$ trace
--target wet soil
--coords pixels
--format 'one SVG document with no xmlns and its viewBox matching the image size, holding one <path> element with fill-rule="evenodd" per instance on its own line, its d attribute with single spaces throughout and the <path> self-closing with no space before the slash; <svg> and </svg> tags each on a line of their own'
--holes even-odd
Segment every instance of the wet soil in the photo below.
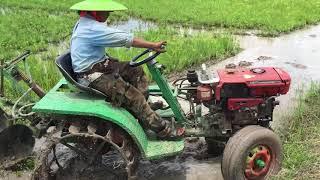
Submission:
<svg viewBox="0 0 320 180">
<path fill-rule="evenodd" d="M 226 64 L 233 63 L 238 64 L 241 62 L 245 67 L 274 66 L 284 69 L 292 76 L 292 84 L 290 92 L 287 95 L 279 97 L 281 104 L 275 110 L 273 127 L 277 128 L 285 125 L 282 118 L 294 107 L 296 98 L 311 82 L 320 80 L 320 49 L 320 25 L 275 38 L 265 38 L 253 36 L 237 36 L 243 51 L 237 55 L 220 63 L 211 65 L 207 68 L 211 71 L 221 68 L 224 68 Z M 221 157 L 211 157 L 207 155 L 205 141 L 201 139 L 186 144 L 186 149 L 182 155 L 164 160 L 149 162 L 142 161 L 140 165 L 138 173 L 141 180 L 201 180 L 213 179 L 218 180 L 223 179 L 221 174 L 220 165 Z M 97 179 L 102 176 L 106 179 L 109 177 L 107 172 L 100 172 L 98 177 L 92 177 L 92 173 L 88 175 L 87 179 Z M 12 175 L 9 176 L 0 176 L 0 179 L 12 179 Z M 27 173 L 24 179 L 30 179 Z M 67 179 L 75 179 L 70 175 Z M 74 170 L 69 169 L 71 174 Z"/>
</svg>

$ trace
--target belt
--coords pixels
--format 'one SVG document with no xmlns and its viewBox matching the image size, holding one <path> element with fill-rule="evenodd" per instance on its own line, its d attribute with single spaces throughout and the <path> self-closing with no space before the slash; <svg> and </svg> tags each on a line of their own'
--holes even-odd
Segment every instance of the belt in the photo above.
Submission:
<svg viewBox="0 0 320 180">
<path fill-rule="evenodd" d="M 76 73 L 75 73 L 77 78 L 83 78 L 85 76 L 92 74 L 96 72 L 101 72 L 103 73 L 106 69 L 109 64 L 110 60 L 109 59 L 105 59 L 104 61 L 94 64 L 90 70 L 84 72 Z"/>
</svg>

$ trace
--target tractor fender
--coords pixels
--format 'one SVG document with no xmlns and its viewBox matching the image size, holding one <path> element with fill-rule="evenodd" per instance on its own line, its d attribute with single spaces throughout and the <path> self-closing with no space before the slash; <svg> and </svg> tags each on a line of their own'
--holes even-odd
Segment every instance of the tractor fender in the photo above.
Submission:
<svg viewBox="0 0 320 180">
<path fill-rule="evenodd" d="M 59 87 L 61 87 L 58 82 L 58 85 L 47 93 L 40 101 L 36 103 L 34 107 L 32 108 L 33 112 L 47 114 L 51 116 L 60 115 L 66 115 L 87 116 L 100 118 L 100 119 L 111 122 L 117 125 L 126 131 L 132 138 L 135 142 L 140 151 L 142 156 L 146 157 L 147 150 L 148 144 L 148 139 L 143 129 L 134 116 L 133 116 L 126 110 L 122 108 L 118 108 L 114 107 L 109 103 L 105 101 L 104 97 L 94 96 L 84 92 L 69 92 L 59 91 Z"/>
</svg>

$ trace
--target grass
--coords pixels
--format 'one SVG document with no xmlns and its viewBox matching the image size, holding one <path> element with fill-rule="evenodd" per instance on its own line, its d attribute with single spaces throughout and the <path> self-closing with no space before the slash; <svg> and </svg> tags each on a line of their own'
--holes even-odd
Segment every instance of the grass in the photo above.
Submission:
<svg viewBox="0 0 320 180">
<path fill-rule="evenodd" d="M 225 27 L 233 29 L 254 29 L 261 30 L 264 35 L 276 35 L 283 32 L 288 32 L 305 26 L 309 24 L 313 24 L 320 21 L 320 1 L 316 0 L 240 0 L 194 0 L 190 1 L 172 0 L 118 0 L 129 7 L 129 14 L 136 17 L 163 23 L 179 23 L 186 26 L 190 26 L 199 27 L 206 26 Z"/>
<path fill-rule="evenodd" d="M 187 68 L 210 60 L 212 62 L 217 62 L 228 57 L 236 54 L 239 50 L 237 44 L 233 38 L 229 35 L 217 35 L 204 33 L 200 33 L 196 35 L 192 36 L 187 34 L 181 34 L 171 29 L 165 28 L 161 28 L 154 30 L 150 30 L 146 32 L 142 33 L 138 33 L 137 36 L 140 36 L 151 41 L 157 41 L 164 40 L 168 41 L 167 49 L 166 53 L 160 55 L 157 60 L 166 67 L 165 72 L 170 73 L 183 70 Z M 132 48 L 128 50 L 122 48 L 120 49 L 110 49 L 110 55 L 117 57 L 122 60 L 129 60 L 133 57 L 142 52 L 142 50 Z"/>
<path fill-rule="evenodd" d="M 319 153 L 320 144 L 320 85 L 313 85 L 306 96 L 306 97 L 300 99 L 299 105 L 296 109 L 294 114 L 289 122 L 288 134 L 284 137 L 284 155 L 285 157 L 283 165 L 283 169 L 280 173 L 275 179 L 287 180 L 296 179 L 320 179 L 320 151 Z"/>
<path fill-rule="evenodd" d="M 239 51 L 239 47 L 233 38 L 229 35 L 220 35 L 200 34 L 192 37 L 179 34 L 172 30 L 166 29 L 159 29 L 155 30 L 151 30 L 146 32 L 141 32 L 136 35 L 152 41 L 163 40 L 167 40 L 169 43 L 167 47 L 167 52 L 159 56 L 158 60 L 167 67 L 166 74 L 181 70 L 199 63 L 211 60 L 212 62 L 216 62 L 230 56 L 234 55 Z M 45 90 L 49 90 L 61 77 L 54 64 L 54 60 L 56 55 L 64 51 L 61 49 L 52 48 L 48 53 L 44 53 L 41 55 L 31 57 L 30 62 L 30 70 L 34 78 Z M 118 58 L 121 60 L 129 60 L 143 50 L 133 48 L 129 49 L 123 48 L 107 49 L 110 55 Z"/>
<path fill-rule="evenodd" d="M 0 46 L 0 59 L 9 60 L 28 49 L 32 51 L 33 55 L 28 60 L 31 73 L 35 81 L 46 90 L 50 90 L 61 77 L 54 63 L 54 59 L 60 54 L 67 50 L 69 45 L 69 36 L 78 17 L 76 13 L 69 10 L 69 7 L 79 0 L 61 0 L 57 1 L 51 0 L 27 0 L 22 3 L 20 0 L 1 0 L 0 9 Z M 151 41 L 162 40 L 167 40 L 169 44 L 167 53 L 164 54 L 158 59 L 168 67 L 167 73 L 182 69 L 208 60 L 217 61 L 229 56 L 233 55 L 239 51 L 238 45 L 230 35 L 222 35 L 202 34 L 191 36 L 185 34 L 177 33 L 173 30 L 160 25 L 160 28 L 146 32 L 136 32 L 137 35 Z M 110 54 L 123 60 L 129 60 L 140 51 L 134 50 L 115 49 L 111 50 Z M 22 93 L 16 93 L 16 89 L 13 84 L 12 86 L 6 86 L 7 95 L 11 95 L 11 97 L 15 97 Z M 122 20 L 128 17 L 122 13 L 113 13 L 111 17 L 111 21 L 118 20 Z"/>
<path fill-rule="evenodd" d="M 72 26 L 74 19 L 70 13 L 66 14 L 63 16 L 38 9 L 30 10 L 24 10 L 17 8 L 9 8 L 5 10 L 5 15 L 0 15 L 0 34 L 1 32 L 0 41 L 2 47 L 4 47 L 0 49 L 0 59 L 7 59 L 17 54 L 17 52 L 22 51 L 28 49 L 35 53 L 47 50 L 48 44 L 53 43 L 57 43 L 71 32 Z"/>
<path fill-rule="evenodd" d="M 21 51 L 28 49 L 35 53 L 46 51 L 50 44 L 56 44 L 66 39 L 71 33 L 74 25 L 78 17 L 74 11 L 69 10 L 69 7 L 79 0 L 62 0 L 58 1 L 50 0 L 27 0 L 22 3 L 20 0 L 1 0 L 0 9 L 0 44 L 2 48 L 0 50 L 0 59 L 7 59 L 17 55 Z M 123 20 L 127 19 L 127 16 L 121 15 L 121 16 L 117 13 L 112 16 L 111 20 Z"/>
</svg>

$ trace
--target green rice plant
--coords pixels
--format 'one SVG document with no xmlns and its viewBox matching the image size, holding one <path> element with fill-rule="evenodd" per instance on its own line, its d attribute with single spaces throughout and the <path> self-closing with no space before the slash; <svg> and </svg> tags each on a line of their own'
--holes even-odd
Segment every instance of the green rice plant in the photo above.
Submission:
<svg viewBox="0 0 320 180">
<path fill-rule="evenodd" d="M 61 77 L 54 63 L 54 59 L 60 54 L 68 49 L 70 34 L 78 16 L 75 12 L 69 11 L 69 7 L 74 3 L 79 1 L 71 0 L 61 0 L 57 1 L 51 0 L 27 0 L 22 3 L 20 0 L 0 0 L 0 46 L 0 59 L 10 60 L 27 49 L 31 50 L 33 54 L 28 61 L 33 79 L 42 87 L 48 91 Z M 210 60 L 217 61 L 234 54 L 239 51 L 239 47 L 230 35 L 215 35 L 207 33 L 206 34 L 188 35 L 184 33 L 178 33 L 174 30 L 160 26 L 161 28 L 135 34 L 150 41 L 168 40 L 167 53 L 162 54 L 159 58 L 159 61 L 167 66 L 166 74 Z M 108 53 L 122 60 L 129 60 L 133 57 L 138 54 L 139 50 L 135 49 L 131 49 L 127 50 L 119 48 L 120 49 L 108 49 Z M 14 86 L 7 86 L 7 95 L 14 97 L 20 96 L 15 90 Z M 120 16 L 127 18 L 120 13 L 110 16 L 116 19 Z"/>
<path fill-rule="evenodd" d="M 229 56 L 233 55 L 239 51 L 239 47 L 233 38 L 229 35 L 200 34 L 192 36 L 188 36 L 178 33 L 171 29 L 160 28 L 158 29 L 137 33 L 137 36 L 145 38 L 146 40 L 155 41 L 166 40 L 168 41 L 167 52 L 158 57 L 159 62 L 163 64 L 167 67 L 165 71 L 166 73 L 170 73 L 182 70 L 189 67 L 205 62 L 211 61 L 212 62 L 217 62 Z M 30 70 L 34 80 L 42 86 L 46 91 L 53 87 L 56 82 L 61 78 L 60 74 L 54 64 L 54 59 L 63 52 L 68 49 L 68 42 L 62 43 L 57 47 L 48 47 L 49 51 L 44 52 L 30 57 L 28 61 L 29 63 Z M 108 48 L 107 51 L 111 56 L 124 60 L 130 60 L 139 53 L 142 49 L 133 48 L 129 49 L 123 48 Z"/>
<path fill-rule="evenodd" d="M 70 1 L 38 0 L 26 0 L 22 4 L 20 0 L 1 0 L 0 9 L 0 46 L 1 44 L 0 53 L 0 59 L 9 59 L 18 54 L 18 52 L 28 49 L 34 52 L 46 51 L 48 46 L 51 44 L 55 44 L 65 40 L 66 37 L 71 34 L 74 25 L 78 17 L 76 12 L 69 10 L 69 7 L 77 1 Z M 122 14 L 121 16 L 116 13 L 111 20 L 124 20 L 128 18 Z"/>
<path fill-rule="evenodd" d="M 62 16 L 44 11 L 41 11 L 41 9 L 35 9 L 31 11 L 12 8 L 8 11 L 4 13 L 6 14 L 0 16 L 0 43 L 2 48 L 0 50 L 0 59 L 9 59 L 15 56 L 20 52 L 28 49 L 34 52 L 46 51 L 49 44 L 57 43 L 69 34 L 71 33 L 73 25 L 74 19 L 71 13 Z"/>
<path fill-rule="evenodd" d="M 201 33 L 194 35 L 179 34 L 175 30 L 167 28 L 161 27 L 155 30 L 150 30 L 146 32 L 138 34 L 136 35 L 142 37 L 150 41 L 159 41 L 164 40 L 168 42 L 168 44 L 166 48 L 167 52 L 160 55 L 157 59 L 161 63 L 166 66 L 165 73 L 170 73 L 183 70 L 187 68 L 207 61 L 216 62 L 225 58 L 233 55 L 239 51 L 239 47 L 234 39 L 229 35 L 217 35 L 205 33 Z M 116 49 L 111 49 L 107 52 L 112 56 L 118 57 L 121 60 L 129 60 L 133 57 L 138 54 L 141 50 L 135 49 L 127 49 L 120 48 Z"/>
<path fill-rule="evenodd" d="M 316 0 L 240 0 L 189 0 L 185 1 L 177 0 L 118 0 L 129 7 L 129 14 L 136 17 L 162 23 L 170 23 L 172 24 L 179 23 L 185 26 L 192 26 L 196 27 L 209 26 L 213 26 L 221 28 L 252 29 L 262 30 L 265 35 L 275 35 L 284 32 L 288 32 L 305 26 L 309 24 L 313 24 L 320 21 L 320 1 Z"/>
</svg>

